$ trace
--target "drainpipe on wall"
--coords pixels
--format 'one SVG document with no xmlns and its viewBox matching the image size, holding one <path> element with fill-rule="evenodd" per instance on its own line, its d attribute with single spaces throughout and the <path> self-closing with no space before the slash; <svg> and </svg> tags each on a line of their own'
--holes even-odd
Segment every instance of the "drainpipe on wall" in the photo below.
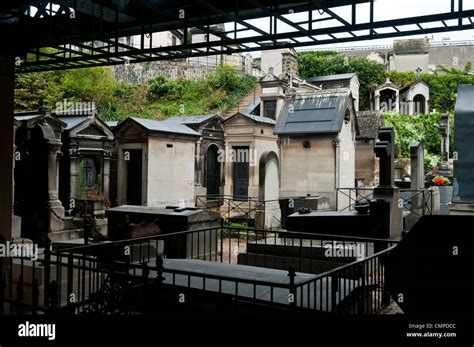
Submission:
<svg viewBox="0 0 474 347">
<path fill-rule="evenodd" d="M 279 195 L 281 192 L 281 181 L 282 163 L 282 142 L 281 137 L 279 137 L 277 141 L 278 151 L 278 159 L 279 163 L 278 167 L 279 175 Z"/>
<path fill-rule="evenodd" d="M 340 167 L 339 163 L 340 155 L 340 140 L 338 136 L 336 136 L 333 140 L 333 144 L 335 152 L 335 161 L 334 166 L 335 170 L 334 183 L 335 190 L 339 187 L 340 179 Z"/>
</svg>

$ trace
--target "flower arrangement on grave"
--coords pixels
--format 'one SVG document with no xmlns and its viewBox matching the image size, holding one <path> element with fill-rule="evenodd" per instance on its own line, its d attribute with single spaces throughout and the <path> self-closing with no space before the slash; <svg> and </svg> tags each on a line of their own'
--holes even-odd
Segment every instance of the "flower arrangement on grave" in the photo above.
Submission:
<svg viewBox="0 0 474 347">
<path fill-rule="evenodd" d="M 433 178 L 432 181 L 435 185 L 440 186 L 450 185 L 451 183 L 451 182 L 447 177 L 441 176 L 437 176 Z"/>
</svg>

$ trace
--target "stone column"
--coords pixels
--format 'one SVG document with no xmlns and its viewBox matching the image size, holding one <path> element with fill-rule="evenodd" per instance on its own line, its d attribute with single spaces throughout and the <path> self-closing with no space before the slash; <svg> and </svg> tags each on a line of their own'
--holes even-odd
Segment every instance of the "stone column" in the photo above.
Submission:
<svg viewBox="0 0 474 347">
<path fill-rule="evenodd" d="M 378 91 L 376 91 L 374 95 L 374 110 L 376 111 L 380 111 L 380 92 Z"/>
<path fill-rule="evenodd" d="M 395 112 L 398 113 L 400 112 L 400 103 L 399 96 L 399 92 L 397 89 L 396 93 L 395 108 Z"/>
<path fill-rule="evenodd" d="M 13 150 L 13 154 L 14 158 L 13 161 L 12 180 L 13 184 L 12 189 L 12 196 L 13 206 L 15 202 L 15 186 L 14 171 L 16 163 L 16 160 L 21 160 L 21 157 L 17 158 L 16 157 L 16 152 L 17 148 L 15 143 L 15 139 L 16 131 L 20 124 L 18 121 L 14 121 L 13 138 L 14 143 Z M 21 236 L 21 217 L 12 214 L 12 237 L 13 239 L 22 237 Z"/>
<path fill-rule="evenodd" d="M 69 157 L 70 161 L 70 187 L 69 202 L 70 206 L 67 206 L 68 209 L 71 209 L 71 200 L 73 200 L 77 198 L 77 191 L 78 163 L 78 154 L 77 149 L 70 149 Z"/>
<path fill-rule="evenodd" d="M 6 240 L 10 240 L 12 231 L 13 197 L 13 148 L 14 142 L 13 138 L 14 120 L 14 57 L 0 56 L 0 109 L 2 113 L 2 123 L 0 127 L 0 180 L 1 184 L 0 205 L 0 234 Z"/>
<path fill-rule="evenodd" d="M 48 206 L 50 209 L 51 214 L 50 225 L 50 231 L 59 231 L 64 229 L 64 222 L 63 220 L 65 215 L 64 208 L 59 200 L 58 192 L 59 182 L 59 156 L 61 152 L 62 143 L 58 140 L 54 142 L 51 139 L 49 143 L 48 154 L 48 195 L 49 197 Z"/>
<path fill-rule="evenodd" d="M 110 163 L 112 156 L 112 152 L 110 149 L 106 149 L 103 155 L 103 192 L 108 196 L 110 196 L 110 169 L 111 165 Z"/>
</svg>

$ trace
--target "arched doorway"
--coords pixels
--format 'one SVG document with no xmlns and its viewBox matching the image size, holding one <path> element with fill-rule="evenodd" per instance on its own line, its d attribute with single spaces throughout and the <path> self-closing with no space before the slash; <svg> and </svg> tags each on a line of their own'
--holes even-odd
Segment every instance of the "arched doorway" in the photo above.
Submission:
<svg viewBox="0 0 474 347">
<path fill-rule="evenodd" d="M 262 154 L 259 163 L 259 199 L 261 202 L 265 201 L 263 210 L 259 211 L 261 214 L 258 219 L 256 216 L 256 223 L 258 227 L 269 228 L 273 228 L 280 227 L 281 221 L 281 212 L 279 202 L 280 179 L 279 170 L 279 159 L 275 152 L 271 151 Z"/>
<path fill-rule="evenodd" d="M 396 104 L 397 96 L 397 92 L 392 89 L 388 88 L 380 91 L 380 110 L 383 111 L 392 111 L 396 110 L 397 106 Z"/>
<path fill-rule="evenodd" d="M 216 145 L 212 145 L 207 149 L 206 158 L 206 180 L 207 196 L 212 199 L 213 196 L 219 195 L 220 181 L 220 164 L 218 160 L 218 153 L 219 149 Z"/>
<path fill-rule="evenodd" d="M 425 114 L 426 112 L 426 99 L 423 95 L 419 94 L 418 94 L 413 97 L 414 106 L 414 114 Z"/>
</svg>

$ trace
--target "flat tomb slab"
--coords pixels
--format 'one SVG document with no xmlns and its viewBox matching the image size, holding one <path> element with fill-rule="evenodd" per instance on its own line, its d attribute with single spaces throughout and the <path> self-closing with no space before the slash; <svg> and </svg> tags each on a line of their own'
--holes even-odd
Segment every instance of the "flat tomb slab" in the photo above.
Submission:
<svg viewBox="0 0 474 347">
<path fill-rule="evenodd" d="M 281 305 L 289 305 L 289 288 L 276 288 L 275 286 L 289 284 L 288 271 L 255 267 L 251 266 L 228 264 L 190 259 L 167 259 L 164 263 L 164 271 L 163 275 L 165 284 L 222 293 L 248 299 L 254 299 L 254 293 L 257 300 L 271 302 Z M 338 278 L 337 291 L 332 291 L 332 278 L 325 278 L 315 281 L 311 281 L 317 279 L 317 275 L 296 272 L 295 282 L 297 286 L 307 280 L 312 282 L 297 288 L 297 296 L 296 300 L 297 306 L 327 312 L 333 309 L 333 304 L 337 305 L 341 302 L 355 289 L 361 286 L 362 280 Z M 244 282 L 253 280 L 268 282 L 254 286 L 254 284 Z M 177 274 L 173 275 L 172 271 L 186 272 L 186 274 Z M 211 276 L 223 278 L 221 280 L 208 278 Z M 156 276 L 154 270 L 149 276 Z"/>
</svg>

